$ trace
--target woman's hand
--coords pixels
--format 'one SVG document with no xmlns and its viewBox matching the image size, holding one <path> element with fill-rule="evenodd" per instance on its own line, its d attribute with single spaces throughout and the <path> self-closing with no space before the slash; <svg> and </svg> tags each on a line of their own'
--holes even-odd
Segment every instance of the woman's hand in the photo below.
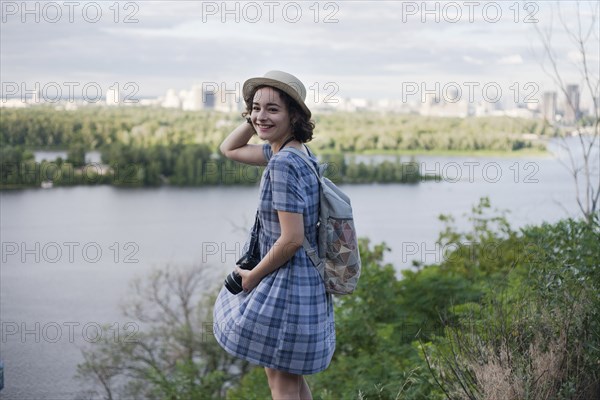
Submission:
<svg viewBox="0 0 600 400">
<path fill-rule="evenodd" d="M 242 269 L 238 266 L 236 266 L 236 271 L 242 278 L 242 286 L 244 293 L 248 293 L 256 287 L 261 280 L 256 278 L 256 276 L 252 272 L 252 270 L 248 270 Z"/>
<path fill-rule="evenodd" d="M 263 144 L 248 144 L 248 143 L 255 133 L 253 127 L 246 122 L 243 123 L 233 130 L 221 144 L 220 149 L 221 153 L 226 157 L 232 160 L 251 165 L 256 165 L 263 166 L 268 164 L 263 153 Z"/>
</svg>

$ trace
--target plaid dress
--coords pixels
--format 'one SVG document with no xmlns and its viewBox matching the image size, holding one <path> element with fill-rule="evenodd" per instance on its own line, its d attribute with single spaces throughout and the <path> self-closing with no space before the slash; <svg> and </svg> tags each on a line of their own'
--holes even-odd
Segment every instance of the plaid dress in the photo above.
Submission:
<svg viewBox="0 0 600 400">
<path fill-rule="evenodd" d="M 301 246 L 288 262 L 263 278 L 259 284 L 248 293 L 242 292 L 234 296 L 223 286 L 217 298 L 213 313 L 213 329 L 216 340 L 228 353 L 255 364 L 300 375 L 317 373 L 327 368 L 335 351 L 335 328 L 332 296 L 326 292 L 321 277 Z M 262 151 L 269 162 L 263 173 L 260 185 L 259 218 L 261 225 L 259 241 L 263 258 L 281 234 L 277 210 L 303 214 L 305 234 L 313 246 L 317 247 L 317 228 L 319 196 L 317 179 L 312 171 L 298 155 L 284 151 L 272 156 L 270 145 L 265 144 Z"/>
</svg>

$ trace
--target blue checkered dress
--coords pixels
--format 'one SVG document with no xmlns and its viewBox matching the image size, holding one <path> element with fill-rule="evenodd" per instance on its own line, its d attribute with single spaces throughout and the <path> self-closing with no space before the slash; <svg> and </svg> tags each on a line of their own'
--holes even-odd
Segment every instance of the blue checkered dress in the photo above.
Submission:
<svg viewBox="0 0 600 400">
<path fill-rule="evenodd" d="M 317 373 L 327 368 L 335 351 L 335 332 L 332 296 L 326 292 L 321 277 L 301 247 L 287 263 L 263 278 L 251 292 L 233 295 L 223 286 L 215 302 L 213 330 L 217 341 L 230 354 L 256 364 L 300 375 Z M 281 234 L 277 210 L 303 214 L 305 233 L 312 245 L 316 248 L 317 242 L 318 196 L 318 183 L 314 174 L 298 155 L 284 151 L 273 156 L 269 145 L 265 143 L 263 150 L 268 163 L 261 180 L 260 189 L 259 215 L 261 226 L 259 240 L 262 257 L 266 254 Z"/>
</svg>

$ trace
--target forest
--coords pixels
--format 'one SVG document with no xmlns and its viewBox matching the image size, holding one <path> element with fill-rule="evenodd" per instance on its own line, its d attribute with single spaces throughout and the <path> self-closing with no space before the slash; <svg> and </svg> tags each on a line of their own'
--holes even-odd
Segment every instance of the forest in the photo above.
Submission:
<svg viewBox="0 0 600 400">
<path fill-rule="evenodd" d="M 260 180 L 261 169 L 232 163 L 219 153 L 218 147 L 227 134 L 243 121 L 240 115 L 207 110 L 195 111 L 146 107 L 114 107 L 88 106 L 73 110 L 59 110 L 45 105 L 21 109 L 3 109 L 0 121 L 0 141 L 2 165 L 0 187 L 5 189 L 39 185 L 44 181 L 52 181 L 54 185 L 107 184 L 118 186 L 156 186 L 161 185 L 196 186 L 222 184 L 253 184 Z M 558 130 L 542 121 L 505 117 L 452 118 L 368 112 L 344 113 L 314 114 L 315 129 L 314 140 L 308 144 L 322 160 L 330 165 L 328 172 L 333 181 L 349 183 L 389 182 L 412 183 L 434 178 L 419 175 L 417 154 L 454 154 L 519 155 L 544 152 L 545 148 L 542 138 L 557 136 Z M 65 150 L 68 158 L 36 163 L 33 152 L 41 150 Z M 355 162 L 351 154 L 385 154 L 397 156 L 395 160 L 376 163 Z M 93 150 L 101 152 L 102 165 L 85 163 L 85 153 Z M 535 134 L 538 139 L 531 139 L 523 134 Z"/>
</svg>

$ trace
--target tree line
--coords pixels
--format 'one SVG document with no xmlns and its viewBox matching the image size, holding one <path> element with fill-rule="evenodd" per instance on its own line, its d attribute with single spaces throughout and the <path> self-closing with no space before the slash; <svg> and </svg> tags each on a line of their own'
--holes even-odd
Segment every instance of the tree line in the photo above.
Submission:
<svg viewBox="0 0 600 400">
<path fill-rule="evenodd" d="M 91 151 L 116 142 L 143 147 L 159 144 L 179 143 L 183 144 L 204 143 L 214 150 L 232 129 L 243 121 L 240 115 L 233 113 L 223 113 L 209 110 L 195 111 L 149 107 L 114 107 L 88 106 L 69 111 L 43 106 L 21 109 L 3 108 L 0 123 L 0 144 L 39 149 L 66 149 L 75 144 L 81 144 Z M 315 150 L 329 152 L 352 152 L 418 150 L 456 150 L 469 151 L 486 150 L 509 151 L 543 147 L 522 138 L 522 134 L 531 133 L 547 137 L 557 136 L 559 132 L 542 120 L 507 117 L 433 117 L 364 111 L 315 114 L 313 118 L 316 125 L 315 138 L 312 144 Z"/>
<path fill-rule="evenodd" d="M 69 111 L 40 106 L 23 109 L 3 109 L 0 124 L 0 138 L 2 165 L 0 188 L 38 186 L 42 181 L 51 180 L 55 185 L 110 184 L 121 186 L 153 186 L 165 184 L 188 186 L 223 184 L 253 184 L 259 180 L 261 168 L 240 166 L 224 158 L 218 151 L 218 146 L 232 129 L 240 123 L 241 116 L 210 111 L 189 111 L 142 107 L 111 107 L 91 106 Z M 309 143 L 312 149 L 331 165 L 330 176 L 338 182 L 353 183 L 388 182 L 415 183 L 427 178 L 421 176 L 415 158 L 405 163 L 399 160 L 376 163 L 356 162 L 343 156 L 351 153 L 403 152 L 419 150 L 428 151 L 499 151 L 506 152 L 541 151 L 544 145 L 524 138 L 523 133 L 535 133 L 542 136 L 555 135 L 556 131 L 539 121 L 503 117 L 477 118 L 437 118 L 406 115 L 360 112 L 315 115 L 315 139 Z M 67 150 L 67 159 L 38 163 L 34 161 L 33 150 Z M 94 150 L 101 151 L 103 165 L 85 165 L 85 152 Z"/>
<path fill-rule="evenodd" d="M 242 185 L 259 184 L 264 168 L 238 163 L 213 152 L 207 145 L 201 144 L 179 145 L 156 145 L 149 147 L 135 147 L 118 143 L 104 148 L 102 155 L 103 163 L 84 163 L 84 152 L 69 150 L 66 161 L 60 158 L 53 162 L 43 161 L 38 163 L 34 161 L 33 153 L 17 146 L 6 146 L 1 149 L 2 165 L 0 172 L 0 188 L 38 187 L 42 182 L 50 181 L 56 186 L 87 185 L 107 184 L 130 187 L 155 186 L 166 184 L 177 186 Z M 417 183 L 424 180 L 440 178 L 435 176 L 421 176 L 419 164 L 413 159 L 406 162 L 398 160 L 367 164 L 363 162 L 357 163 L 353 159 L 347 160 L 342 156 L 324 155 L 321 160 L 327 163 L 326 176 L 338 183 Z"/>
</svg>

